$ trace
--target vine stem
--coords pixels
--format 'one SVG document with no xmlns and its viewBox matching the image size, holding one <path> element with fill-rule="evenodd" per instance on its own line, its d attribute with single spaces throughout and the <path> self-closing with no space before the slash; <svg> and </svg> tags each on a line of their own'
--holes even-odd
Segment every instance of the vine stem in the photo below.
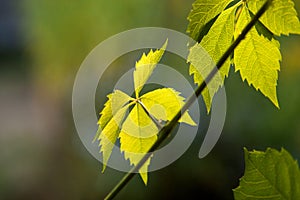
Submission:
<svg viewBox="0 0 300 200">
<path fill-rule="evenodd" d="M 118 183 L 105 198 L 105 200 L 109 200 L 114 198 L 134 176 L 148 159 L 149 159 L 152 154 L 151 152 L 155 151 L 168 136 L 171 132 L 181 117 L 183 113 L 185 113 L 190 106 L 195 102 L 202 92 L 213 78 L 218 72 L 225 62 L 228 59 L 235 49 L 245 37 L 247 34 L 269 7 L 272 1 L 273 0 L 267 0 L 257 13 L 247 25 L 238 37 L 231 45 L 219 60 L 214 68 L 206 78 L 196 89 L 193 95 L 191 95 L 178 113 L 174 117 L 174 118 L 161 129 L 158 134 L 161 136 L 157 140 L 139 162 L 136 166 L 131 169 Z"/>
</svg>

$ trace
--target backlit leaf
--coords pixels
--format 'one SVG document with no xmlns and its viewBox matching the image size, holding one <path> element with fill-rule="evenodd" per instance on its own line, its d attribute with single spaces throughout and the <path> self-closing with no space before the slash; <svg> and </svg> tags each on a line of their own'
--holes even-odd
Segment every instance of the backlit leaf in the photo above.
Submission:
<svg viewBox="0 0 300 200">
<path fill-rule="evenodd" d="M 194 75 L 194 82 L 200 85 L 212 70 L 215 66 L 215 64 L 221 57 L 231 44 L 233 39 L 234 27 L 234 16 L 237 6 L 234 6 L 222 12 L 217 19 L 206 36 L 202 40 L 201 42 L 190 49 L 190 53 L 188 57 L 188 62 L 192 63 L 189 70 L 191 75 Z M 207 112 L 209 112 L 211 107 L 212 99 L 219 87 L 223 85 L 224 79 L 228 75 L 230 67 L 230 60 L 228 59 L 223 66 L 219 71 L 220 73 L 216 76 L 215 76 L 202 93 L 203 98 L 207 108 Z M 203 49 L 212 57 L 210 58 L 204 54 L 206 54 Z"/>
<path fill-rule="evenodd" d="M 115 90 L 112 94 L 108 95 L 108 100 L 105 104 L 104 108 L 101 113 L 101 116 L 98 122 L 99 126 L 97 133 L 94 140 L 100 140 L 99 146 L 100 144 L 100 152 L 102 152 L 103 158 L 103 171 L 104 171 L 107 163 L 110 156 L 115 143 L 118 137 L 119 131 L 120 133 L 121 124 L 124 118 L 125 114 L 129 107 L 129 104 L 127 104 L 132 98 L 127 95 L 119 90 Z"/>
<path fill-rule="evenodd" d="M 129 159 L 130 163 L 136 166 L 140 160 L 151 147 L 157 139 L 158 128 L 156 126 L 147 115 L 140 104 L 136 104 L 123 124 L 122 129 L 120 135 L 120 145 L 121 151 L 125 151 L 124 152 L 125 159 Z M 147 176 L 148 166 L 150 163 L 150 158 L 142 167 L 139 171 L 142 178 L 145 184 L 147 184 Z"/>
<path fill-rule="evenodd" d="M 133 74 L 135 86 L 136 99 L 132 98 L 126 94 L 118 90 L 108 96 L 108 100 L 105 105 L 98 123 L 100 127 L 97 132 L 95 139 L 100 140 L 100 150 L 103 155 L 103 170 L 104 170 L 110 156 L 115 143 L 119 137 L 120 140 L 120 149 L 124 154 L 125 159 L 129 159 L 130 163 L 134 165 L 137 165 L 141 159 L 149 150 L 156 141 L 158 136 L 157 135 L 164 122 L 170 121 L 181 108 L 184 103 L 184 98 L 180 96 L 180 93 L 170 88 L 158 89 L 151 92 L 147 93 L 140 97 L 139 96 L 140 91 L 152 73 L 156 65 L 162 57 L 167 44 L 167 41 L 160 50 L 153 51 L 151 50 L 147 55 L 143 54 L 141 58 L 136 64 L 136 68 Z M 145 184 L 147 184 L 148 177 L 147 173 L 151 158 L 151 156 L 140 169 L 139 172 Z M 188 113 L 187 111 L 179 121 L 192 125 L 196 125 Z M 125 115 L 128 110 L 130 110 L 129 114 Z M 157 123 L 162 123 L 160 127 Z M 130 111 L 131 106 L 133 107 Z"/>
<path fill-rule="evenodd" d="M 273 0 L 271 5 L 270 7 L 261 18 L 260 20 L 270 31 L 276 35 L 280 36 L 282 34 L 286 35 L 293 34 L 300 34 L 300 25 L 299 20 L 297 16 L 297 13 L 294 7 L 294 2 L 291 0 Z M 256 13 L 259 9 L 265 2 L 265 0 L 250 0 L 252 1 L 248 1 L 248 6 L 250 10 L 254 13 Z"/>
<path fill-rule="evenodd" d="M 157 119 L 166 121 L 170 121 L 182 107 L 184 103 L 184 98 L 180 96 L 180 93 L 171 88 L 164 88 L 162 89 L 158 89 L 145 94 L 141 97 L 141 100 L 145 106 L 149 109 L 150 113 Z M 183 122 L 192 125 L 196 125 L 195 123 L 187 112 L 185 112 L 179 122 Z"/>
<path fill-rule="evenodd" d="M 157 64 L 160 60 L 166 48 L 168 41 L 168 39 L 161 48 L 161 49 L 155 51 L 151 50 L 150 51 L 147 55 L 145 54 L 142 55 L 141 59 L 137 62 L 136 62 L 134 74 L 134 82 L 136 98 L 140 97 L 139 96 L 139 93 L 143 87 L 147 80 L 148 80 Z"/>
<path fill-rule="evenodd" d="M 273 0 L 271 6 L 260 19 L 261 23 L 257 23 L 247 35 L 234 51 L 231 61 L 227 60 L 220 70 L 219 76 L 214 77 L 208 86 L 202 93 L 203 98 L 208 112 L 210 111 L 212 99 L 218 88 L 224 84 L 224 79 L 228 74 L 230 67 L 230 62 L 235 66 L 235 70 L 240 72 L 242 80 L 245 80 L 256 89 L 261 91 L 275 106 L 279 108 L 276 90 L 278 75 L 280 68 L 281 54 L 279 50 L 280 46 L 279 42 L 274 38 L 273 34 L 279 36 L 283 34 L 287 35 L 293 33 L 300 34 L 300 23 L 292 0 Z M 232 34 L 236 39 L 251 19 L 251 14 L 255 15 L 265 2 L 265 0 L 259 0 L 237 1 L 235 5 L 227 9 L 224 8 L 231 2 L 221 1 L 196 0 L 192 10 L 188 18 L 190 22 L 187 32 L 196 40 L 204 27 L 215 17 L 220 14 L 200 43 L 190 48 L 190 53 L 187 60 L 191 63 L 190 68 L 190 74 L 194 76 L 194 82 L 199 85 L 207 76 L 212 70 L 214 66 L 213 62 L 218 62 L 220 58 L 232 42 Z M 213 57 L 211 61 L 203 52 L 203 48 Z M 210 11 L 213 6 L 215 11 Z"/>
<path fill-rule="evenodd" d="M 274 39 L 270 40 L 262 35 L 260 35 L 255 28 L 252 28 L 245 38 L 235 50 L 234 58 L 235 70 L 240 72 L 242 80 L 247 80 L 249 85 L 253 85 L 255 89 L 259 90 L 267 97 L 273 102 L 276 107 L 279 107 L 276 90 L 278 76 L 278 72 L 280 69 L 281 54 L 279 50 L 279 43 Z M 249 11 L 248 11 L 245 6 L 241 13 L 238 21 L 236 25 L 236 35 L 238 35 L 245 26 L 251 19 Z"/>
<path fill-rule="evenodd" d="M 157 133 L 160 131 L 153 121 L 148 117 L 140 103 L 137 103 L 131 111 L 124 123 L 120 134 L 121 150 L 124 151 L 125 158 L 130 160 L 130 164 L 136 165 L 140 160 L 143 156 L 147 152 L 157 139 Z M 181 108 L 184 103 L 184 98 L 180 96 L 178 92 L 173 89 L 169 88 L 165 88 L 161 89 L 158 89 L 145 94 L 139 98 L 143 105 L 156 119 L 165 121 L 169 120 L 170 121 Z M 148 160 L 139 171 L 142 178 L 145 183 L 147 183 L 147 170 L 150 163 L 150 157 Z M 187 112 L 181 118 L 180 122 L 184 122 L 191 125 L 196 125 L 192 119 Z"/>
<path fill-rule="evenodd" d="M 189 24 L 187 29 L 187 33 L 189 33 L 192 38 L 196 41 L 198 40 L 199 35 L 207 23 L 214 18 L 224 10 L 225 8 L 232 0 L 197 0 L 193 3 L 193 7 L 191 11 L 188 16 Z"/>
</svg>

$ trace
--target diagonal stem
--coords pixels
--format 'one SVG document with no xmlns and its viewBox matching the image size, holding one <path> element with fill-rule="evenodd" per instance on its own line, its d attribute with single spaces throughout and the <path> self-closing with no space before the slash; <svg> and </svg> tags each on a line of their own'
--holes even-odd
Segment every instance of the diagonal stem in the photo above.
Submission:
<svg viewBox="0 0 300 200">
<path fill-rule="evenodd" d="M 242 32 L 223 55 L 217 63 L 215 67 L 201 84 L 195 91 L 195 95 L 191 95 L 186 102 L 182 108 L 169 123 L 164 126 L 159 132 L 161 136 L 153 145 L 149 150 L 147 154 L 145 154 L 138 164 L 129 171 L 119 182 L 113 189 L 105 198 L 106 200 L 113 199 L 121 190 L 134 176 L 143 165 L 150 157 L 154 153 L 150 153 L 157 149 L 160 145 L 168 136 L 175 126 L 182 115 L 197 99 L 212 79 L 218 72 L 227 59 L 228 59 L 235 49 L 245 37 L 258 20 L 265 12 L 271 4 L 272 0 L 267 0 L 257 13 L 247 25 Z"/>
</svg>

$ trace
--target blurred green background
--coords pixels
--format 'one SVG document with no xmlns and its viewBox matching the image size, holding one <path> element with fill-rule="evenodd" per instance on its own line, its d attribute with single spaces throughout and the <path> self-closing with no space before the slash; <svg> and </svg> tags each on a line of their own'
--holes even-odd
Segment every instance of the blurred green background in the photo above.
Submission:
<svg viewBox="0 0 300 200">
<path fill-rule="evenodd" d="M 191 8 L 192 0 L 148 0 L 108 1 L 100 0 L 78 1 L 28 0 L 24 1 L 10 0 L 0 0 L 0 199 L 101 199 L 125 174 L 109 168 L 104 174 L 101 173 L 102 165 L 89 154 L 82 144 L 76 132 L 73 122 L 71 110 L 71 97 L 73 82 L 77 71 L 84 58 L 98 43 L 115 34 L 133 28 L 151 26 L 163 27 L 185 32 L 188 23 L 186 17 Z M 278 148 L 284 147 L 296 158 L 300 159 L 300 83 L 300 36 L 281 37 L 283 61 L 278 83 L 278 91 L 280 110 L 276 109 L 265 97 L 241 81 L 239 75 L 231 70 L 230 78 L 226 80 L 227 102 L 228 100 L 226 123 L 221 138 L 212 152 L 206 158 L 199 160 L 198 153 L 209 118 L 204 116 L 198 136 L 187 152 L 176 162 L 165 168 L 150 174 L 148 186 L 145 187 L 137 175 L 115 199 L 190 199 L 196 195 L 203 199 L 233 199 L 232 191 L 238 184 L 238 179 L 243 173 L 243 146 L 252 149 L 265 150 L 268 146 Z M 105 82 L 99 94 L 99 112 L 102 107 L 106 96 L 111 90 L 111 84 Z M 124 64 L 134 67 L 134 62 L 140 55 L 134 54 L 129 60 L 116 62 L 116 66 L 121 69 Z M 167 61 L 179 70 L 187 73 L 187 64 L 179 64 L 175 59 Z M 107 74 L 107 80 L 116 80 L 121 74 L 117 72 Z M 300 13 L 300 2 L 296 1 L 296 8 Z M 202 106 L 202 113 L 206 112 Z"/>
</svg>

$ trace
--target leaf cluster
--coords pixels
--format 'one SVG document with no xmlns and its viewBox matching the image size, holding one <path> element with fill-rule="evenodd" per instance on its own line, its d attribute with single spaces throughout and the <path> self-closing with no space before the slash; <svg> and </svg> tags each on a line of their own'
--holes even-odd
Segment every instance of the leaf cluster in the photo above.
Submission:
<svg viewBox="0 0 300 200">
<path fill-rule="evenodd" d="M 131 97 L 118 89 L 108 95 L 108 100 L 105 105 L 98 123 L 99 127 L 95 139 L 99 141 L 100 151 L 103 156 L 104 171 L 116 142 L 120 140 L 120 148 L 124 155 L 125 159 L 129 159 L 130 163 L 136 166 L 158 139 L 158 133 L 163 128 L 163 124 L 171 121 L 184 104 L 184 99 L 179 92 L 171 88 L 157 89 L 140 96 L 141 91 L 165 52 L 167 45 L 167 40 L 161 49 L 144 54 L 136 64 L 133 74 L 135 96 Z M 220 87 L 224 85 L 224 80 L 228 76 L 230 68 L 234 67 L 235 71 L 239 73 L 242 79 L 266 96 L 275 106 L 279 108 L 276 89 L 281 58 L 279 38 L 281 35 L 300 34 L 300 24 L 292 0 L 272 0 L 272 4 L 259 21 L 250 31 L 241 43 L 234 50 L 230 58 L 226 60 L 223 66 L 204 89 L 202 94 L 208 113 L 211 108 L 213 97 Z M 240 35 L 252 18 L 266 1 L 262 0 L 243 0 L 239 1 L 227 0 L 196 0 L 188 17 L 189 23 L 187 31 L 193 39 L 197 41 L 190 49 L 187 61 L 190 63 L 189 72 L 194 78 L 195 84 L 201 85 L 214 68 L 216 63 Z M 146 185 L 148 178 L 147 173 L 151 157 L 139 168 L 139 172 Z M 197 125 L 186 111 L 179 121 L 194 126 Z M 285 162 L 290 162 L 286 152 L 282 150 L 280 159 L 274 162 L 278 163 L 281 158 Z M 241 197 L 244 189 L 236 189 L 235 193 L 236 197 Z M 288 168 L 295 165 L 288 163 L 278 171 Z M 279 154 L 274 151 L 269 150 L 266 154 Z M 249 183 L 247 179 L 243 179 L 241 183 Z M 258 181 L 253 184 L 263 184 Z"/>
<path fill-rule="evenodd" d="M 270 7 L 261 18 L 254 28 L 251 29 L 244 40 L 233 52 L 231 59 L 228 59 L 222 68 L 219 72 L 219 76 L 215 77 L 202 94 L 208 111 L 210 110 L 213 97 L 220 87 L 224 85 L 224 79 L 228 76 L 231 65 L 238 72 L 244 82 L 245 80 L 257 90 L 267 97 L 275 106 L 279 108 L 276 89 L 281 58 L 280 45 L 277 38 L 283 35 L 296 34 L 300 34 L 300 23 L 292 0 L 273 0 Z M 191 63 L 190 68 L 190 74 L 194 76 L 194 80 L 196 84 L 200 84 L 206 77 L 220 58 L 233 42 L 241 33 L 245 26 L 250 22 L 251 18 L 266 1 L 264 0 L 252 0 L 240 1 L 235 3 L 231 0 L 196 0 L 188 17 L 190 22 L 187 31 L 193 39 L 199 41 L 190 50 L 188 61 Z M 199 37 L 206 27 L 212 20 L 213 22 L 208 32 L 204 37 L 200 38 Z M 212 63 L 207 57 L 203 58 L 203 49 L 211 55 Z"/>
</svg>

